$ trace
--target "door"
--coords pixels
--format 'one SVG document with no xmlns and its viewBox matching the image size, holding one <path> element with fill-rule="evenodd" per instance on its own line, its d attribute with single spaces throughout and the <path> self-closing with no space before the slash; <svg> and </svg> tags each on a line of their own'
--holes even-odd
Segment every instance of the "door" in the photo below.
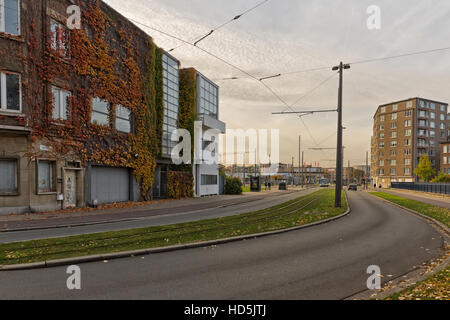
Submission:
<svg viewBox="0 0 450 320">
<path fill-rule="evenodd" d="M 76 190 L 77 189 L 76 182 L 76 172 L 72 170 L 73 171 L 70 170 L 65 172 L 65 182 L 64 184 L 65 188 L 64 192 L 65 198 L 65 208 L 71 208 L 76 207 L 77 203 Z"/>
<path fill-rule="evenodd" d="M 97 204 L 102 204 L 122 202 L 126 202 L 130 200 L 130 174 L 128 168 L 99 167 L 92 167 L 91 188 L 91 200 L 97 200 Z"/>
</svg>

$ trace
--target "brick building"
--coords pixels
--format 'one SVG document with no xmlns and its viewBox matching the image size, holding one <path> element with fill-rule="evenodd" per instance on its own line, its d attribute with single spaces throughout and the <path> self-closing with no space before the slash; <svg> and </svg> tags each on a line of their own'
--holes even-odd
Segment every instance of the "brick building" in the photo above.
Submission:
<svg viewBox="0 0 450 320">
<path fill-rule="evenodd" d="M 170 151 L 173 146 L 170 135 L 173 130 L 179 127 L 182 106 L 179 102 L 179 61 L 154 45 L 152 38 L 102 1 L 94 0 L 0 0 L 0 103 L 0 213 L 43 211 L 127 201 L 136 201 L 153 197 L 167 197 L 170 182 L 169 171 L 176 170 L 170 161 Z M 69 29 L 67 9 L 71 4 L 81 7 L 81 29 Z M 192 176 L 192 169 L 182 169 Z"/>
<path fill-rule="evenodd" d="M 426 154 L 432 162 L 434 167 L 439 171 L 441 150 L 440 142 L 447 140 L 448 133 L 447 128 L 447 115 L 448 103 L 441 102 L 420 98 L 413 98 L 405 100 L 386 104 L 379 107 L 374 117 L 374 121 L 372 141 L 371 175 L 373 180 L 373 184 L 384 187 L 390 187 L 391 182 L 417 182 L 414 171 L 418 164 L 421 157 Z"/>
</svg>

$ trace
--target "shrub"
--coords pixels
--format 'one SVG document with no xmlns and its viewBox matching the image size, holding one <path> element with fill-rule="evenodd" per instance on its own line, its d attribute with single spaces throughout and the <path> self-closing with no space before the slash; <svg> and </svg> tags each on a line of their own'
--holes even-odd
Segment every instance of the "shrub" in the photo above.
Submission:
<svg viewBox="0 0 450 320">
<path fill-rule="evenodd" d="M 228 177 L 226 178 L 225 189 L 225 194 L 235 195 L 239 195 L 242 194 L 242 187 L 243 185 L 240 179 L 238 178 Z"/>
<path fill-rule="evenodd" d="M 450 175 L 440 172 L 438 176 L 431 181 L 433 183 L 450 183 Z"/>
<path fill-rule="evenodd" d="M 168 197 L 173 199 L 188 198 L 193 197 L 193 175 L 189 172 L 185 172 L 169 171 L 168 176 Z"/>
</svg>

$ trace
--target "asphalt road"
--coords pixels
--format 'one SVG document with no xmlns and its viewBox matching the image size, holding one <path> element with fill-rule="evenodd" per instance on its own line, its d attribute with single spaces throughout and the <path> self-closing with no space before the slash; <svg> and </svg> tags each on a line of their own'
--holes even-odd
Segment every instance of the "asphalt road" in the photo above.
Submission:
<svg viewBox="0 0 450 320">
<path fill-rule="evenodd" d="M 384 276 L 383 282 L 402 275 L 425 262 L 438 256 L 443 240 L 437 232 L 423 220 L 400 209 L 361 192 L 349 192 L 349 200 L 353 210 L 347 217 L 327 224 L 275 236 L 227 244 L 212 248 L 201 248 L 98 263 L 81 264 L 82 276 L 82 291 L 69 291 L 66 287 L 66 267 L 14 272 L 0 272 L 0 297 L 4 299 L 342 299 L 366 289 L 367 269 L 369 265 L 379 265 Z"/>
<path fill-rule="evenodd" d="M 21 241 L 60 237 L 95 233 L 164 225 L 216 218 L 244 213 L 262 209 L 280 204 L 288 201 L 311 193 L 317 191 L 317 188 L 300 191 L 257 195 L 247 195 L 242 198 L 234 198 L 226 200 L 217 201 L 212 198 L 211 201 L 199 199 L 198 205 L 192 204 L 188 206 L 176 206 L 168 208 L 155 210 L 150 210 L 148 214 L 145 211 L 142 216 L 119 222 L 93 224 L 89 225 L 35 230 L 0 233 L 0 243 L 8 243 Z M 157 211 L 157 214 L 152 214 L 153 211 Z"/>
</svg>

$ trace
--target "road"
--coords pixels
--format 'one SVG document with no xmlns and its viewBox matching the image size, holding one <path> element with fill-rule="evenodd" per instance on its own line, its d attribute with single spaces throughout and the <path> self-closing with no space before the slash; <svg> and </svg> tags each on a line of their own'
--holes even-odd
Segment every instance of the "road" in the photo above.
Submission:
<svg viewBox="0 0 450 320">
<path fill-rule="evenodd" d="M 13 272 L 0 272 L 0 297 L 4 299 L 295 299 L 343 299 L 366 289 L 367 269 L 369 265 L 379 265 L 384 276 L 383 282 L 402 275 L 425 262 L 435 258 L 439 255 L 443 240 L 437 231 L 421 219 L 405 211 L 362 192 L 350 192 L 349 201 L 353 210 L 351 214 L 337 221 L 310 228 L 279 235 L 222 245 L 215 248 L 202 248 L 96 263 L 80 264 L 82 272 L 82 291 L 69 291 L 66 287 L 66 267 Z"/>
<path fill-rule="evenodd" d="M 189 201 L 189 205 L 171 203 L 169 207 L 163 208 L 158 208 L 131 213 L 126 220 L 118 222 L 102 222 L 89 225 L 45 229 L 45 225 L 60 224 L 67 220 L 71 221 L 74 219 L 55 219 L 55 222 L 44 220 L 43 223 L 44 229 L 0 233 L 0 243 L 8 243 L 21 241 L 42 239 L 94 233 L 138 228 L 156 226 L 187 222 L 221 217 L 249 212 L 262 209 L 280 204 L 313 192 L 319 190 L 316 188 L 306 190 L 291 192 L 256 195 L 247 195 L 240 197 L 234 197 L 218 200 L 216 198 L 206 199 L 194 199 Z M 115 215 L 108 215 L 111 219 L 115 219 Z M 95 217 L 104 221 L 105 217 Z M 120 213 L 121 217 L 127 216 L 127 214 Z"/>
</svg>

